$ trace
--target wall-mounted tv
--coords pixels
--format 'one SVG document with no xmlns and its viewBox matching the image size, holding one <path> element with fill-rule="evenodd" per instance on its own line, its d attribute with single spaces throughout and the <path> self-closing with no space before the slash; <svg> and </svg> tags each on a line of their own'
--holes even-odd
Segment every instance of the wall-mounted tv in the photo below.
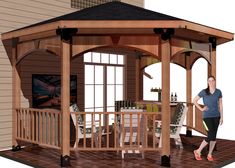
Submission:
<svg viewBox="0 0 235 168">
<path fill-rule="evenodd" d="M 32 74 L 32 104 L 33 108 L 60 108 L 61 98 L 61 76 L 59 75 L 39 74 Z M 77 100 L 77 76 L 75 75 L 71 75 L 70 78 L 70 102 L 76 102 Z"/>
</svg>

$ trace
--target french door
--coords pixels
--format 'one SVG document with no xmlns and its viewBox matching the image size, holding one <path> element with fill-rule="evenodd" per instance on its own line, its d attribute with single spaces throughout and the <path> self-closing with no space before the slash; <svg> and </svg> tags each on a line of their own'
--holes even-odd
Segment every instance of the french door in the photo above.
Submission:
<svg viewBox="0 0 235 168">
<path fill-rule="evenodd" d="M 119 100 L 123 100 L 125 95 L 124 94 L 124 56 L 115 54 L 99 53 L 90 52 L 85 54 L 84 53 L 85 75 L 85 111 L 88 112 L 110 112 L 110 113 L 114 112 L 115 106 L 115 101 Z M 114 115 L 110 114 L 109 117 L 109 124 L 112 124 L 114 121 Z M 95 115 L 95 120 L 99 120 L 99 115 Z M 87 120 L 91 120 L 91 116 L 87 115 Z M 104 120 L 103 116 L 101 116 L 102 126 Z"/>
</svg>

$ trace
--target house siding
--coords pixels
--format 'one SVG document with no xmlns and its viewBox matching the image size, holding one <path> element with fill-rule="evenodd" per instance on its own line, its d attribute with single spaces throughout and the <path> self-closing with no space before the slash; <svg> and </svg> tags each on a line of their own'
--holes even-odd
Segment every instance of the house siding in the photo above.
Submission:
<svg viewBox="0 0 235 168">
<path fill-rule="evenodd" d="M 121 2 L 127 3 L 141 7 L 144 7 L 144 0 L 121 0 Z"/>
</svg>

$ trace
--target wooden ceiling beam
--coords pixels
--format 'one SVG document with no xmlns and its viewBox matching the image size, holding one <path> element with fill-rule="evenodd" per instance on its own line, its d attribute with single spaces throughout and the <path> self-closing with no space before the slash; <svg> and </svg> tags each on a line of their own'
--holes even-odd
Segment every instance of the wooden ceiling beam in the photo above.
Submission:
<svg viewBox="0 0 235 168">
<path fill-rule="evenodd" d="M 28 35 L 22 36 L 19 37 L 19 42 L 22 42 L 34 40 L 39 40 L 47 38 L 50 38 L 58 35 L 56 35 L 56 30 L 50 30 L 48 31 L 42 32 Z"/>
</svg>

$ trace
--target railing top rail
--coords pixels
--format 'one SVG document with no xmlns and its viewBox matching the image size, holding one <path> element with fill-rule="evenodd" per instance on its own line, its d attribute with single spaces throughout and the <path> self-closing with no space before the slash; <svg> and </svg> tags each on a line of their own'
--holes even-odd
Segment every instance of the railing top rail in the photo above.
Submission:
<svg viewBox="0 0 235 168">
<path fill-rule="evenodd" d="M 116 115 L 125 114 L 141 114 L 152 115 L 159 114 L 160 116 L 161 112 L 149 112 L 143 111 L 145 112 L 141 112 L 137 111 L 139 112 L 132 111 L 134 112 L 127 111 L 123 111 L 121 112 L 71 112 L 71 114 L 79 115 L 82 114 L 82 115 L 85 114 L 83 115 L 88 114 L 94 114 L 92 115 L 97 114 L 108 114 L 106 115 L 111 114 L 118 114 Z"/>
<path fill-rule="evenodd" d="M 117 114 L 119 115 L 123 113 L 128 114 L 144 114 L 148 115 L 161 114 L 161 112 L 160 111 L 156 112 L 136 111 L 127 111 L 129 110 L 128 108 L 126 112 L 124 108 L 122 112 L 84 112 L 86 111 L 80 112 L 69 112 L 72 114 L 99 114 Z M 61 112 L 60 110 L 54 109 L 44 109 L 28 108 L 16 108 L 16 110 L 20 110 L 33 111 L 44 113 L 48 113 L 57 114 Z"/>
<path fill-rule="evenodd" d="M 29 108 L 16 108 L 16 110 L 20 110 L 33 111 L 43 113 L 60 114 L 60 110 L 54 109 L 43 109 Z"/>
<path fill-rule="evenodd" d="M 162 102 L 150 100 L 143 100 L 141 101 L 137 101 L 134 103 L 141 104 L 154 104 L 161 105 L 162 103 Z M 181 103 L 192 104 L 193 106 L 193 102 L 179 101 L 175 101 L 177 102 L 170 102 L 170 104 L 175 105 L 173 104 Z"/>
</svg>

